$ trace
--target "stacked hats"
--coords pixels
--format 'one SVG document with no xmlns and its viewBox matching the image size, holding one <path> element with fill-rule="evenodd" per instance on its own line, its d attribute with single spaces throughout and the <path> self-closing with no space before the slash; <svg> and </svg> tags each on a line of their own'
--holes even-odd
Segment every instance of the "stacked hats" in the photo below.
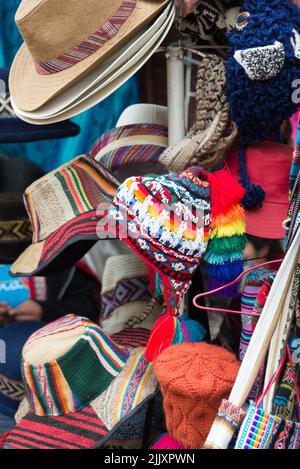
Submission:
<svg viewBox="0 0 300 469">
<path fill-rule="evenodd" d="M 139 448 L 143 438 L 148 405 L 156 395 L 157 383 L 152 364 L 146 361 L 143 348 L 134 349 L 130 352 L 117 344 L 99 327 L 85 318 L 68 315 L 44 327 L 32 335 L 25 344 L 22 354 L 22 372 L 26 395 L 17 414 L 17 424 L 5 440 L 5 447 L 17 449 L 80 449 L 117 447 L 122 448 Z M 154 430 L 160 434 L 162 428 Z"/>
<path fill-rule="evenodd" d="M 123 255 L 110 257 L 107 261 L 105 266 L 102 281 L 100 323 L 104 330 L 110 334 L 114 334 L 119 332 L 131 325 L 139 328 L 138 335 L 142 335 L 144 329 L 147 339 L 150 331 L 160 310 L 160 306 L 148 311 L 152 296 L 149 287 L 149 278 L 145 263 L 133 254 Z M 134 330 L 131 335 L 134 335 Z"/>
<path fill-rule="evenodd" d="M 155 363 L 155 372 L 158 378 L 164 398 L 164 408 L 166 415 L 167 427 L 170 434 L 187 449 L 202 449 L 222 400 L 228 398 L 237 375 L 239 368 L 239 364 L 234 355 L 222 348 L 203 343 L 197 344 L 183 344 L 170 347 L 162 353 Z"/>
<path fill-rule="evenodd" d="M 236 278 L 243 270 L 242 251 L 245 241 L 243 211 L 239 205 L 244 191 L 226 169 L 211 175 L 196 167 L 179 174 L 174 173 L 160 176 L 145 176 L 129 178 L 120 187 L 116 178 L 90 155 L 82 155 L 31 185 L 25 192 L 25 201 L 34 231 L 33 242 L 13 265 L 10 272 L 14 275 L 33 275 L 49 274 L 76 262 L 99 239 L 121 238 L 147 263 L 151 271 L 151 283 L 155 298 L 164 298 L 167 305 L 167 316 L 163 316 L 155 327 L 147 351 L 147 357 L 153 359 L 156 354 L 171 343 L 182 338 L 182 329 L 178 320 L 178 307 L 191 282 L 192 275 L 207 250 L 208 271 L 214 283 L 223 284 Z M 120 139 L 119 152 L 125 162 L 127 153 L 135 155 L 134 147 L 123 151 L 124 139 Z M 101 144 L 112 150 L 113 159 L 109 157 L 108 161 L 119 161 L 114 149 L 115 142 L 107 142 L 105 138 Z M 108 152 L 106 148 L 102 149 L 97 145 L 97 155 Z M 52 213 L 52 206 L 56 207 L 55 218 Z M 210 239 L 214 251 L 210 254 Z M 216 243 L 219 250 L 216 255 Z"/>
<path fill-rule="evenodd" d="M 7 143 L 28 142 L 40 140 L 72 137 L 78 135 L 80 131 L 78 124 L 68 121 L 43 126 L 43 127 L 30 124 L 23 121 L 17 117 L 12 107 L 8 83 L 9 71 L 8 67 L 0 70 L 0 143 Z"/>
<path fill-rule="evenodd" d="M 236 137 L 237 133 L 237 127 L 231 123 L 228 102 L 225 93 L 226 80 L 224 60 L 216 55 L 207 55 L 203 59 L 197 69 L 196 96 L 197 106 L 195 120 L 194 124 L 182 141 L 166 149 L 160 157 L 160 161 L 171 171 L 181 170 L 191 165 L 198 164 L 205 168 L 209 169 L 213 168 L 222 160 L 225 149 L 230 146 Z"/>
<path fill-rule="evenodd" d="M 173 22 L 175 14 L 175 6 L 171 0 L 113 0 L 109 2 L 94 0 L 71 0 L 58 5 L 52 1 L 39 1 L 33 5 L 29 0 L 23 0 L 20 5 L 16 14 L 16 23 L 24 39 L 24 43 L 16 56 L 11 69 L 10 84 L 13 107 L 18 116 L 28 122 L 42 124 L 60 121 L 84 111 L 104 99 L 131 77 L 146 62 L 159 46 L 167 34 Z M 37 26 L 44 24 L 43 31 Z M 58 7 L 60 14 L 56 15 Z"/>
</svg>

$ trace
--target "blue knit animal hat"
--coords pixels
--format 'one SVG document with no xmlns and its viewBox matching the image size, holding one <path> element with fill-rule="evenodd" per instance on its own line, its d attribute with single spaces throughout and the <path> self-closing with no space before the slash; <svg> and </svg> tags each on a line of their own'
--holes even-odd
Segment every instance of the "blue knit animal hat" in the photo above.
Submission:
<svg viewBox="0 0 300 469">
<path fill-rule="evenodd" d="M 240 167 L 241 181 L 246 190 L 246 194 L 243 203 L 246 209 L 252 209 L 260 207 L 265 195 L 263 188 L 250 183 L 247 173 L 244 155 L 245 147 L 252 142 L 258 142 L 268 139 L 280 139 L 280 128 L 283 121 L 291 116 L 297 109 L 299 105 L 293 97 L 295 81 L 300 78 L 300 8 L 289 0 L 245 0 L 239 14 L 237 14 L 235 27 L 228 35 L 230 47 L 226 63 L 227 83 L 226 93 L 228 98 L 231 117 L 238 127 L 240 138 Z"/>
</svg>

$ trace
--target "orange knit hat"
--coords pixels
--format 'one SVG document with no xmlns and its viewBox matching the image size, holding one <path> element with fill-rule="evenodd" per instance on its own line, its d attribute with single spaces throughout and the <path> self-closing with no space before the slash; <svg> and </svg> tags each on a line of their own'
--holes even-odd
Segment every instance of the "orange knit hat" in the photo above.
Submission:
<svg viewBox="0 0 300 469">
<path fill-rule="evenodd" d="M 202 448 L 212 425 L 222 400 L 228 398 L 236 378 L 239 368 L 239 363 L 233 354 L 222 348 L 204 343 L 188 343 L 169 347 L 158 358 L 155 363 L 155 370 L 164 398 L 164 408 L 166 415 L 168 432 L 188 449 L 197 449 Z"/>
</svg>

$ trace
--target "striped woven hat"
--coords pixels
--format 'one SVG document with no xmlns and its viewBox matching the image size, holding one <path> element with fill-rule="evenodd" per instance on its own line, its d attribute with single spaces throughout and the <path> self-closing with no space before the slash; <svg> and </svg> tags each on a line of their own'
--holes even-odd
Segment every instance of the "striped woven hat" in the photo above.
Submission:
<svg viewBox="0 0 300 469">
<path fill-rule="evenodd" d="M 12 275 L 22 274 L 22 276 L 48 274 L 54 273 L 63 268 L 76 263 L 90 248 L 98 240 L 97 233 L 97 210 L 100 204 L 110 203 L 115 195 L 119 182 L 114 176 L 93 158 L 87 154 L 78 157 L 38 180 L 28 187 L 24 195 L 25 204 L 31 221 L 33 232 L 33 242 L 23 253 L 12 266 L 11 271 Z"/>
<path fill-rule="evenodd" d="M 21 449 L 31 448 L 48 449 L 62 448 L 75 449 L 100 447 L 117 433 L 117 440 L 122 441 L 120 425 L 124 423 L 124 439 L 130 440 L 131 435 L 136 442 L 139 430 L 141 436 L 144 430 L 144 421 L 139 413 L 144 404 L 156 393 L 157 381 L 151 364 L 145 360 L 143 348 L 134 349 L 130 352 L 117 344 L 98 326 L 84 318 L 73 315 L 68 315 L 49 324 L 32 335 L 24 346 L 22 360 L 22 371 L 26 394 L 26 398 L 22 403 L 16 416 L 17 424 L 5 441 L 7 447 Z M 135 413 L 140 425 L 130 433 L 126 425 L 127 420 Z"/>
<path fill-rule="evenodd" d="M 113 129 L 97 140 L 89 153 L 76 158 L 40 179 L 27 188 L 25 192 L 25 204 L 30 217 L 34 233 L 32 245 L 21 255 L 13 265 L 11 271 L 11 275 L 48 275 L 76 263 L 93 245 L 100 238 L 115 238 L 118 234 L 111 232 L 107 237 L 104 232 L 99 234 L 100 204 L 110 204 L 120 183 L 111 171 L 123 170 L 126 166 L 127 176 L 133 174 L 129 166 L 134 164 L 134 171 L 153 169 L 153 165 L 158 163 L 159 157 L 167 145 L 168 138 L 167 127 L 153 124 L 136 124 Z M 107 214 L 104 207 L 103 218 Z"/>
</svg>

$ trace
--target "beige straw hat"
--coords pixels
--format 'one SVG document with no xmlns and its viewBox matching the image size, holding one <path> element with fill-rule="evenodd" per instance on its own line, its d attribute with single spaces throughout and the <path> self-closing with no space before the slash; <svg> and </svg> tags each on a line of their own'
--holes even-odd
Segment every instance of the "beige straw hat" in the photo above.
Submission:
<svg viewBox="0 0 300 469">
<path fill-rule="evenodd" d="M 159 46 L 166 36 L 174 20 L 175 14 L 175 6 L 171 4 L 160 13 L 158 19 L 147 28 L 147 30 L 137 35 L 134 40 L 134 45 L 131 41 L 128 45 L 128 50 L 125 51 L 126 46 L 120 49 L 118 54 L 113 54 L 109 61 L 107 61 L 96 67 L 94 71 L 86 76 L 52 99 L 38 110 L 29 112 L 21 109 L 17 106 L 12 98 L 11 101 L 16 114 L 23 120 L 34 124 L 43 125 L 60 121 L 67 115 L 75 115 L 88 109 L 104 99 L 118 88 L 143 66 Z M 113 65 L 113 73 L 106 73 Z M 119 63 L 122 55 L 122 64 Z M 119 64 L 114 68 L 114 63 Z"/>
<path fill-rule="evenodd" d="M 152 20 L 170 0 L 103 0 L 69 0 L 65 2 L 58 0 L 23 0 L 20 5 L 15 17 L 16 23 L 24 39 L 24 43 L 18 52 L 12 66 L 10 76 L 10 89 L 13 100 L 17 106 L 25 111 L 34 111 L 90 72 L 128 41 Z"/>
</svg>

